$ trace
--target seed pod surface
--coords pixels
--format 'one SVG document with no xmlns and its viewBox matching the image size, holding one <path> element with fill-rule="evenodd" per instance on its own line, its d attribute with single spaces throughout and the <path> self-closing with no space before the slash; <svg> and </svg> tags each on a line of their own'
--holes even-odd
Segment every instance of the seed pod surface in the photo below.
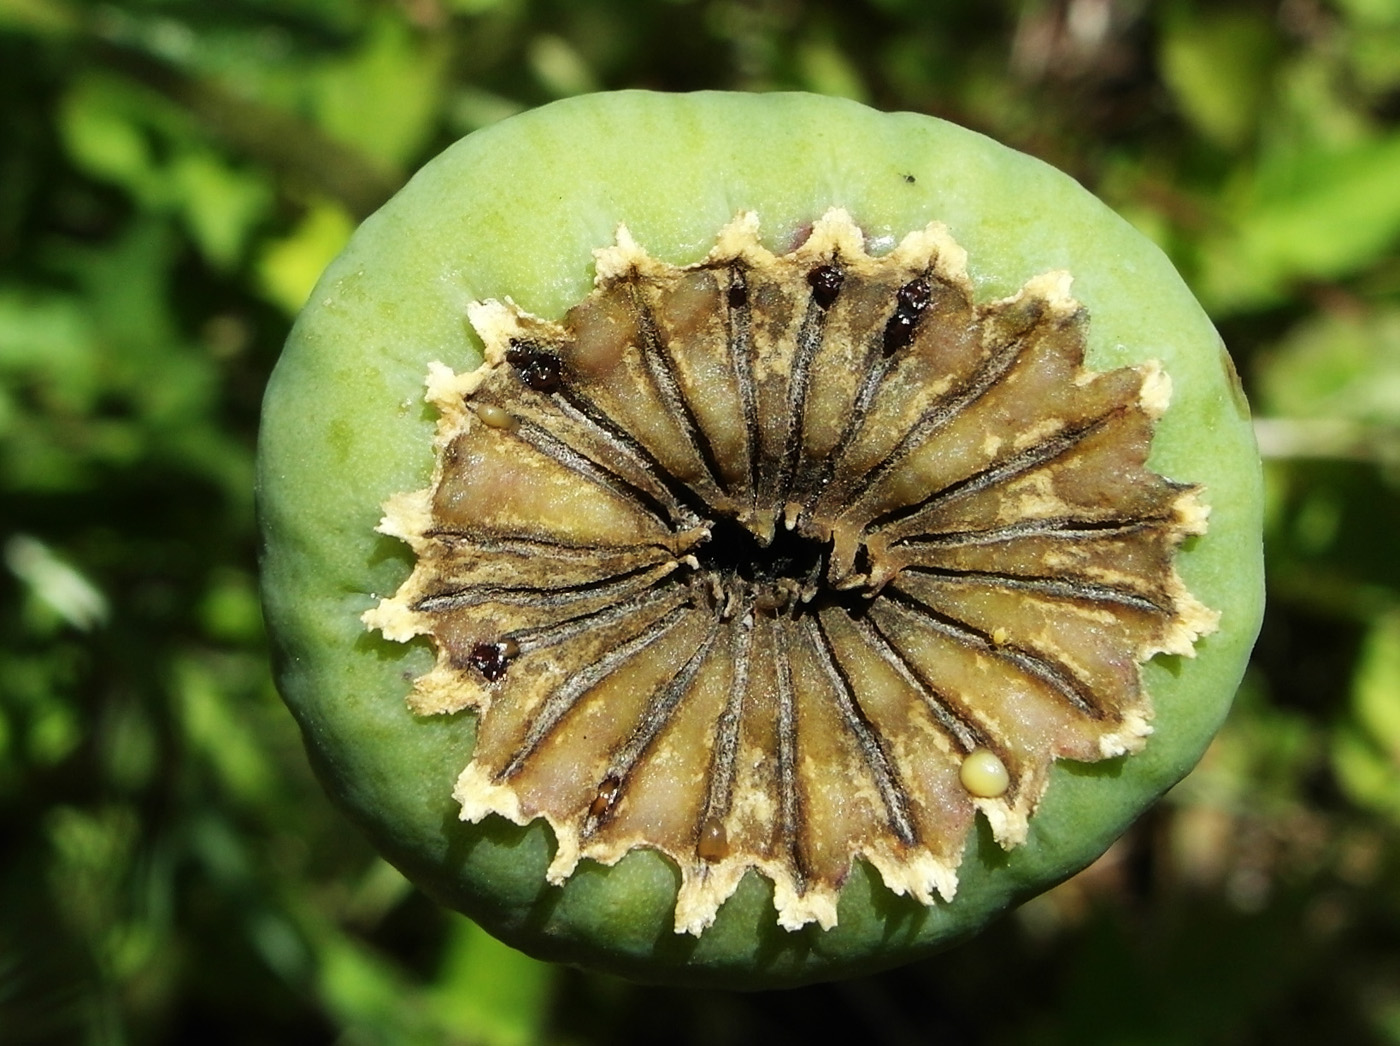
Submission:
<svg viewBox="0 0 1400 1046">
<path fill-rule="evenodd" d="M 410 878 L 528 951 L 658 979 L 789 984 L 887 964 L 931 950 L 1092 860 L 1138 811 L 1191 767 L 1227 708 L 1259 619 L 1258 474 L 1244 405 L 1216 336 L 1162 257 L 1069 179 L 945 123 L 804 96 L 621 95 L 564 102 L 463 140 L 363 228 L 314 293 L 268 393 L 261 474 L 268 615 L 285 654 L 278 678 L 330 788 Z"/>
</svg>

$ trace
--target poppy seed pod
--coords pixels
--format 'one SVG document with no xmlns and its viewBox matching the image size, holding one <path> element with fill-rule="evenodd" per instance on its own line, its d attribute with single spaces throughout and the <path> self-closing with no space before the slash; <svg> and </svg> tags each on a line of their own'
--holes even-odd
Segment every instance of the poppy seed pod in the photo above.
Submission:
<svg viewBox="0 0 1400 1046">
<path fill-rule="evenodd" d="M 752 987 L 804 983 L 904 962 L 971 933 L 1006 907 L 1082 868 L 1195 763 L 1228 709 L 1263 609 L 1259 470 L 1246 405 L 1220 339 L 1162 254 L 1068 177 L 943 121 L 805 95 L 660 95 L 632 92 L 560 102 L 469 136 L 432 162 L 358 232 L 315 289 L 268 388 L 260 453 L 264 594 L 282 688 L 326 786 L 397 867 L 432 895 L 528 953 L 654 980 Z"/>
</svg>

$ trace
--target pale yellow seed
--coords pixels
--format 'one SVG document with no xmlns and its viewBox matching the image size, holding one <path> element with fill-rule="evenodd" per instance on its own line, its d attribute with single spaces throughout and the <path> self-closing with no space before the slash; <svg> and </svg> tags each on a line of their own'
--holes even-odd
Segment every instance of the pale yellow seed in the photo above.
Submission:
<svg viewBox="0 0 1400 1046">
<path fill-rule="evenodd" d="M 960 771 L 960 780 L 966 790 L 974 796 L 982 798 L 997 798 L 1003 795 L 1009 787 L 1010 781 L 1009 773 L 1003 761 L 993 752 L 984 748 L 978 748 L 970 752 L 963 760 Z"/>
<path fill-rule="evenodd" d="M 473 410 L 483 423 L 490 427 L 500 429 L 509 429 L 514 427 L 516 422 L 513 416 L 503 408 L 492 404 L 479 404 L 473 406 Z"/>
</svg>

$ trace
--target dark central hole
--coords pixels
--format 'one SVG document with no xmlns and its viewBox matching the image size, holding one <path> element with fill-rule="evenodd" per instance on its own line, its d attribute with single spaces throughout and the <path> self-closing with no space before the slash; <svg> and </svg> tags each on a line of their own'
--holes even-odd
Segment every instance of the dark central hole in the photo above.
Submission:
<svg viewBox="0 0 1400 1046">
<path fill-rule="evenodd" d="M 702 569 L 736 577 L 751 583 L 770 584 L 785 578 L 802 581 L 822 576 L 826 568 L 828 545 L 803 536 L 779 524 L 773 542 L 765 548 L 752 533 L 733 519 L 719 519 L 712 523 L 710 541 L 694 550 Z"/>
</svg>

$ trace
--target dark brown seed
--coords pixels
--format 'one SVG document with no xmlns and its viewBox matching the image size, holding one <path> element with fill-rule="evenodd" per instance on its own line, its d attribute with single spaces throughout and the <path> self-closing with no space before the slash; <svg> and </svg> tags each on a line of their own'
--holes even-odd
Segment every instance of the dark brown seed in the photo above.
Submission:
<svg viewBox="0 0 1400 1046">
<path fill-rule="evenodd" d="M 897 311 L 888 321 L 884 334 L 883 342 L 885 355 L 890 355 L 910 344 L 918 317 Z"/>
<path fill-rule="evenodd" d="M 469 664 L 478 671 L 489 681 L 496 682 L 505 676 L 510 658 L 514 655 L 512 648 L 518 652 L 518 647 L 511 641 L 510 648 L 504 643 L 478 643 L 473 646 L 467 658 Z"/>
<path fill-rule="evenodd" d="M 821 265 L 808 272 L 807 280 L 811 289 L 813 301 L 823 309 L 831 307 L 838 295 L 844 281 L 844 276 L 840 269 L 832 265 Z"/>
<path fill-rule="evenodd" d="M 539 346 L 526 342 L 514 342 L 505 357 L 525 385 L 535 391 L 549 393 L 558 389 L 562 380 L 562 363 L 557 355 Z"/>
<path fill-rule="evenodd" d="M 600 818 L 615 802 L 620 790 L 620 783 L 616 778 L 608 777 L 600 784 L 588 810 L 589 816 L 594 819 Z"/>
<path fill-rule="evenodd" d="M 905 284 L 898 291 L 896 297 L 898 313 L 916 316 L 922 312 L 929 304 L 931 293 L 931 285 L 927 278 L 921 278 Z"/>
</svg>

